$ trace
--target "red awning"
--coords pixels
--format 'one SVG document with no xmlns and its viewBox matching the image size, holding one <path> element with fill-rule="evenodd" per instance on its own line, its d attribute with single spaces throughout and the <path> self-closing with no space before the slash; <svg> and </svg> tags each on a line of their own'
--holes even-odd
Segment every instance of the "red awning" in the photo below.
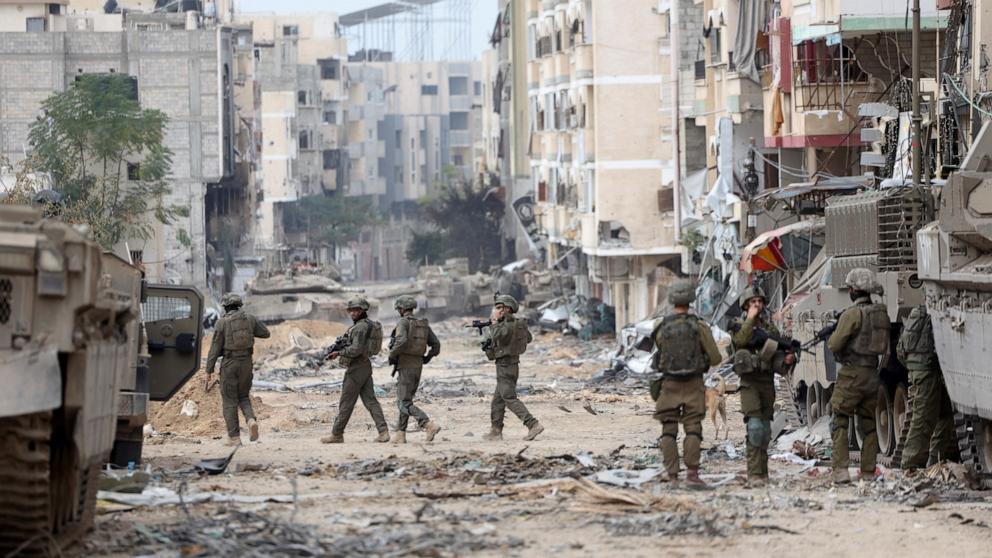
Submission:
<svg viewBox="0 0 992 558">
<path fill-rule="evenodd" d="M 780 238 L 788 234 L 800 232 L 805 233 L 823 226 L 822 220 L 807 220 L 794 223 L 760 234 L 749 244 L 743 249 L 740 266 L 742 271 L 748 274 L 759 271 L 784 271 L 789 268 L 782 253 L 781 242 Z"/>
</svg>

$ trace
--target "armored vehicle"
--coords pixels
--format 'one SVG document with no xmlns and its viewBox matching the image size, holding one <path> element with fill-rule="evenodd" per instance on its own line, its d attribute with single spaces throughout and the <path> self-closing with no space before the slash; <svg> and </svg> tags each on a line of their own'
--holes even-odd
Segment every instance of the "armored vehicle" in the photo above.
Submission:
<svg viewBox="0 0 992 558">
<path fill-rule="evenodd" d="M 927 306 L 931 316 L 937 353 L 950 398 L 960 417 L 957 421 L 959 445 L 963 462 L 973 465 L 987 487 L 992 488 L 992 356 L 990 345 L 992 338 L 992 172 L 978 172 L 992 169 L 988 154 L 966 158 L 965 169 L 952 174 L 942 192 L 938 220 L 918 232 L 919 274 L 925 285 Z"/>
<path fill-rule="evenodd" d="M 0 392 L 0 554 L 54 555 L 80 537 L 93 524 L 97 472 L 110 458 L 123 465 L 140 460 L 142 431 L 149 399 L 166 400 L 198 369 L 203 299 L 194 288 L 146 286 L 140 270 L 119 257 L 105 252 L 71 225 L 45 220 L 32 208 L 0 205 L 0 382 L 4 387 Z"/>
<path fill-rule="evenodd" d="M 901 328 L 902 320 L 912 308 L 923 302 L 923 291 L 916 275 L 916 252 L 915 233 L 926 220 L 929 193 L 917 189 L 902 187 L 831 197 L 825 210 L 826 236 L 823 252 L 791 295 L 783 310 L 784 326 L 798 340 L 807 342 L 851 303 L 844 281 L 848 271 L 857 267 L 868 268 L 875 272 L 882 291 L 876 295 L 887 307 L 891 323 L 891 346 L 895 347 Z M 876 417 L 876 424 L 881 455 L 898 464 L 909 420 L 908 372 L 895 357 L 893 352 L 889 359 L 883 359 Z M 802 355 L 794 369 L 790 379 L 800 415 L 809 425 L 830 412 L 829 402 L 839 366 L 824 342 L 815 346 L 812 355 Z"/>
</svg>

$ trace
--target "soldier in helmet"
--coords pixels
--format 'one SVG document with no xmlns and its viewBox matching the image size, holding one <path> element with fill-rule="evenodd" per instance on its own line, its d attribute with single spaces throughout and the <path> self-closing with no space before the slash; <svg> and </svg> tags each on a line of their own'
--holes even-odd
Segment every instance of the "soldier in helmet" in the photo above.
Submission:
<svg viewBox="0 0 992 558">
<path fill-rule="evenodd" d="M 365 298 L 357 296 L 347 300 L 347 310 L 354 323 L 345 334 L 348 340 L 346 346 L 338 352 L 333 352 L 327 357 L 331 359 L 341 357 L 341 364 L 346 367 L 339 404 L 339 412 L 333 424 L 331 435 L 320 438 L 321 443 L 343 443 L 343 433 L 359 398 L 370 413 L 379 433 L 376 441 L 382 443 L 389 441 L 388 427 L 380 404 L 375 396 L 373 380 L 373 370 L 370 357 L 377 353 L 381 345 L 381 326 L 368 318 L 369 303 Z"/>
<path fill-rule="evenodd" d="M 218 357 L 224 357 L 221 363 L 220 382 L 224 417 L 228 433 L 228 445 L 236 446 L 240 444 L 240 430 L 238 414 L 239 407 L 244 415 L 249 431 L 251 441 L 256 441 L 259 436 L 258 424 L 254 414 L 250 398 L 250 390 L 253 378 L 253 363 L 252 359 L 254 338 L 270 338 L 270 332 L 256 317 L 242 310 L 242 300 L 237 294 L 228 293 L 222 296 L 221 304 L 226 314 L 217 321 L 206 365 L 206 388 L 210 389 L 211 379 Z"/>
<path fill-rule="evenodd" d="M 740 393 L 741 409 L 746 427 L 746 452 L 748 487 L 759 487 L 765 485 L 768 479 L 768 450 L 771 440 L 771 421 L 774 415 L 775 390 L 774 375 L 785 371 L 777 368 L 792 365 L 796 356 L 787 352 L 781 362 L 768 356 L 762 347 L 755 344 L 755 329 L 762 329 L 777 336 L 780 332 L 769 319 L 766 310 L 767 299 L 763 291 L 755 285 L 745 289 L 738 300 L 744 318 L 737 318 L 730 326 L 735 372 L 740 376 Z"/>
<path fill-rule="evenodd" d="M 514 318 L 520 304 L 510 295 L 497 295 L 490 319 L 491 323 L 482 346 L 488 359 L 496 361 L 497 383 L 491 406 L 491 432 L 483 437 L 490 441 L 501 440 L 505 410 L 509 408 L 524 424 L 529 430 L 523 440 L 534 440 L 544 429 L 537 419 L 530 414 L 526 407 L 517 397 L 516 388 L 519 372 L 519 356 L 525 352 L 527 346 L 533 339 L 524 321 Z"/>
<path fill-rule="evenodd" d="M 425 441 L 430 442 L 441 429 L 425 412 L 412 403 L 419 384 L 423 366 L 440 353 L 440 342 L 431 328 L 426 318 L 419 319 L 412 316 L 418 304 L 412 296 L 405 295 L 396 299 L 394 306 L 401 316 L 392 334 L 389 349 L 389 362 L 396 367 L 394 374 L 398 373 L 397 388 L 397 405 L 399 409 L 398 429 L 393 438 L 393 443 L 406 443 L 406 430 L 410 416 L 416 419 L 420 427 L 425 430 Z"/>
<path fill-rule="evenodd" d="M 845 280 L 853 304 L 839 316 L 837 327 L 826 343 L 836 360 L 842 364 L 835 382 L 831 399 L 833 414 L 831 429 L 833 443 L 832 464 L 835 484 L 849 483 L 849 421 L 856 416 L 863 436 L 861 459 L 861 475 L 873 478 L 879 449 L 875 421 L 875 415 L 879 384 L 879 358 L 888 352 L 891 325 L 885 305 L 872 302 L 871 293 L 880 291 L 873 272 L 864 268 L 855 268 L 849 272 Z"/>
<path fill-rule="evenodd" d="M 673 485 L 678 484 L 679 462 L 677 443 L 678 425 L 682 423 L 685 435 L 683 443 L 683 456 L 687 471 L 686 480 L 690 485 L 705 486 L 699 475 L 702 420 L 705 414 L 705 394 L 704 373 L 722 360 L 708 324 L 690 312 L 690 304 L 695 300 L 695 286 L 690 280 L 678 280 L 668 290 L 668 300 L 673 306 L 673 312 L 661 320 L 653 329 L 652 338 L 658 348 L 655 358 L 655 366 L 662 375 L 662 384 L 657 399 L 654 417 L 662 423 L 661 448 L 664 466 Z"/>
</svg>

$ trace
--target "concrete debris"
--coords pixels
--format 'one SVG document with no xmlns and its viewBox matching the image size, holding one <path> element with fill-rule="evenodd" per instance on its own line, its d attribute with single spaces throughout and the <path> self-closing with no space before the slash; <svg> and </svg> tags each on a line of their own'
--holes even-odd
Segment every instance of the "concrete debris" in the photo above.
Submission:
<svg viewBox="0 0 992 558">
<path fill-rule="evenodd" d="M 601 471 L 594 475 L 594 479 L 598 482 L 611 485 L 625 487 L 637 487 L 656 478 L 661 473 L 660 469 L 645 469 L 638 471 L 633 471 L 625 469 L 611 469 L 613 470 Z"/>
<path fill-rule="evenodd" d="M 613 333 L 615 329 L 615 310 L 610 306 L 595 298 L 589 298 L 579 295 L 570 295 L 551 300 L 538 307 L 539 317 L 538 325 L 543 329 L 573 333 L 583 340 L 589 340 L 594 336 Z"/>
<path fill-rule="evenodd" d="M 199 412 L 198 407 L 195 401 L 186 399 L 183 403 L 180 412 L 182 415 L 194 418 L 198 416 Z"/>
<path fill-rule="evenodd" d="M 792 432 L 781 435 L 775 442 L 775 449 L 779 452 L 792 452 L 804 459 L 810 459 L 827 456 L 831 448 L 830 425 L 830 417 L 821 417 L 814 425 L 800 428 Z"/>
</svg>

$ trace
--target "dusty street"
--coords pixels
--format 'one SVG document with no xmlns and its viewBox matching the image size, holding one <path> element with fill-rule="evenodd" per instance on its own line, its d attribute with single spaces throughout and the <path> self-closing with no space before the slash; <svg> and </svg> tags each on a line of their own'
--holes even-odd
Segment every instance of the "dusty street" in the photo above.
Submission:
<svg viewBox="0 0 992 558">
<path fill-rule="evenodd" d="M 721 486 L 705 491 L 672 488 L 652 471 L 659 467 L 659 424 L 651 418 L 653 406 L 644 386 L 612 382 L 592 384 L 588 380 L 606 365 L 611 340 L 585 342 L 555 334 L 541 334 L 522 358 L 520 390 L 523 401 L 548 429 L 535 441 L 523 442 L 524 426 L 508 413 L 504 442 L 484 442 L 495 373 L 480 351 L 474 330 L 460 328 L 461 320 L 449 320 L 434 326 L 443 344 L 442 355 L 426 367 L 418 404 L 444 427 L 433 444 L 422 444 L 423 433 L 411 431 L 407 445 L 374 444 L 375 430 L 367 411 L 358 406 L 341 445 L 320 445 L 337 410 L 341 368 L 308 369 L 295 354 L 284 354 L 287 347 L 326 344 L 344 328 L 335 324 L 288 323 L 275 327 L 273 339 L 260 344 L 256 380 L 286 391 L 256 390 L 256 408 L 262 423 L 261 441 L 240 447 L 224 475 L 200 476 L 191 469 L 200 459 L 226 456 L 218 390 L 204 394 L 199 374 L 175 399 L 153 411 L 151 421 L 156 433 L 145 442 L 145 464 L 151 467 L 152 483 L 162 494 L 181 493 L 186 504 L 130 505 L 101 501 L 96 530 L 85 545 L 86 555 L 215 555 L 222 552 L 304 555 L 673 556 L 882 556 L 934 556 L 954 545 L 956 556 L 988 555 L 992 503 L 984 493 L 962 490 L 943 478 L 904 479 L 899 471 L 887 472 L 884 481 L 832 489 L 823 468 L 772 461 L 770 488 L 747 490 L 737 476 L 744 471 L 743 434 L 736 395 L 728 395 L 729 443 L 714 439 L 713 424 L 704 423 L 704 478 Z M 391 371 L 385 364 L 374 373 L 380 400 L 392 426 L 397 416 Z M 636 485 L 624 489 L 595 479 L 614 469 L 625 469 Z M 196 417 L 180 415 L 185 399 L 196 401 Z M 241 502 L 223 502 L 229 496 L 241 497 Z"/>
</svg>

